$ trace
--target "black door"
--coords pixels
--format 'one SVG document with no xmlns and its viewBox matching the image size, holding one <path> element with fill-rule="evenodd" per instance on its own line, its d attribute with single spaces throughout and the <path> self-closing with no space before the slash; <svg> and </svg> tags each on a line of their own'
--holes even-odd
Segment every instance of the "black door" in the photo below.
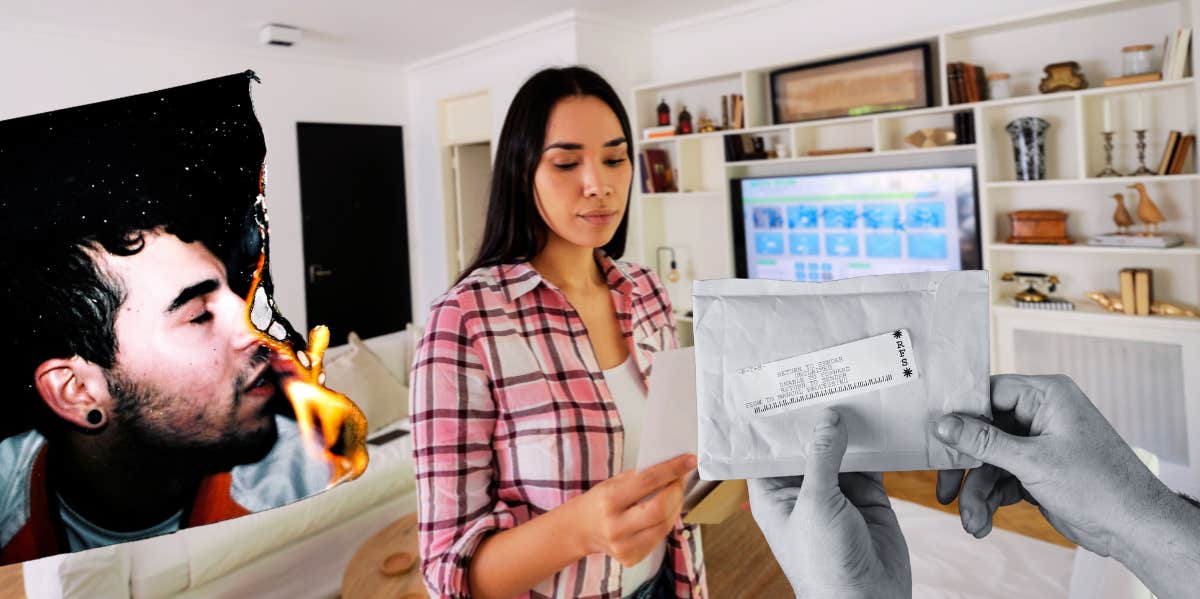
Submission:
<svg viewBox="0 0 1200 599">
<path fill-rule="evenodd" d="M 350 330 L 365 338 L 403 329 L 411 319 L 409 248 L 407 236 L 402 128 L 398 126 L 353 125 L 313 123 L 297 123 L 306 290 L 306 310 L 308 327 L 323 323 L 331 329 L 331 346 L 344 344 Z"/>
</svg>

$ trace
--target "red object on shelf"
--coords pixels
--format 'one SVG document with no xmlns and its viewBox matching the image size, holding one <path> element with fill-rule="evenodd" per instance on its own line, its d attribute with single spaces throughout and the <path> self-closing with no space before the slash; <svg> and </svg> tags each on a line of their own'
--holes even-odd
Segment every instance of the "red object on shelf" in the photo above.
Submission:
<svg viewBox="0 0 1200 599">
<path fill-rule="evenodd" d="M 665 99 L 662 99 L 657 107 L 657 124 L 660 126 L 670 126 L 670 107 L 666 104 Z"/>
</svg>

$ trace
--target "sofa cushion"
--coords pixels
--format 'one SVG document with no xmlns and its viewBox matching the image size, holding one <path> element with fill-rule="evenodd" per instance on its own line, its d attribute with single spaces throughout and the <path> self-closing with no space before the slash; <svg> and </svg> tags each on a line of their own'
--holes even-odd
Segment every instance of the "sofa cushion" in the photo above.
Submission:
<svg viewBox="0 0 1200 599">
<path fill-rule="evenodd" d="M 325 364 L 326 386 L 349 397 L 366 415 L 369 433 L 407 416 L 408 390 L 354 332 L 349 333 L 349 349 L 330 359 Z"/>
</svg>

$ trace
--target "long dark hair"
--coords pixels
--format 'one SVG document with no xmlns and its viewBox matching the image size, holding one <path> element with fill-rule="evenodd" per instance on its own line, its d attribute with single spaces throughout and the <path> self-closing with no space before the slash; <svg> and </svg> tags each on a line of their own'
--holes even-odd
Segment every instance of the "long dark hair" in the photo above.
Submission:
<svg viewBox="0 0 1200 599">
<path fill-rule="evenodd" d="M 546 68 L 527 80 L 517 92 L 508 110 L 498 143 L 490 188 L 489 204 L 484 234 L 478 255 L 458 277 L 459 283 L 476 268 L 529 261 L 544 248 L 547 237 L 547 226 L 536 208 L 533 186 L 534 176 L 541 158 L 547 124 L 553 107 L 562 99 L 573 96 L 588 96 L 600 99 L 616 114 L 627 142 L 627 157 L 633 165 L 632 135 L 629 119 L 616 92 L 600 75 L 584 67 Z M 627 208 L 612 238 L 601 248 L 613 259 L 621 258 L 625 249 L 629 212 Z"/>
</svg>

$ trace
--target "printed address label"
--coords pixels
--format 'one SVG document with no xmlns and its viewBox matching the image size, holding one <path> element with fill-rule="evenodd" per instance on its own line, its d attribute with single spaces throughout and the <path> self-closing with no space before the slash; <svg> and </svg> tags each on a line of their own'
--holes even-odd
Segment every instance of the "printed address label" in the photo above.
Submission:
<svg viewBox="0 0 1200 599">
<path fill-rule="evenodd" d="M 833 400 L 900 385 L 917 380 L 919 376 L 909 330 L 899 329 L 894 331 L 801 355 L 737 370 L 731 378 L 731 394 L 746 415 L 766 415 L 780 413 L 817 401 Z"/>
</svg>

